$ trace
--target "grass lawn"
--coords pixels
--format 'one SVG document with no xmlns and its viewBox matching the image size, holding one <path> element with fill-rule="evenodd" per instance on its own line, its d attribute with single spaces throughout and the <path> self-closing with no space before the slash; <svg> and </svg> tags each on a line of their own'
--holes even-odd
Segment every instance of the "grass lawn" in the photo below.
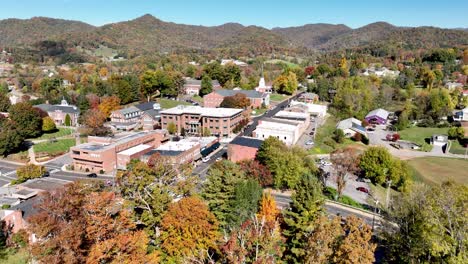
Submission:
<svg viewBox="0 0 468 264">
<path fill-rule="evenodd" d="M 433 148 L 430 144 L 430 140 L 433 134 L 447 134 L 448 128 L 423 127 L 418 127 L 417 126 L 409 128 L 402 130 L 397 132 L 400 134 L 402 140 L 407 140 L 413 142 L 422 146 L 421 150 L 424 151 L 429 151 Z"/>
<path fill-rule="evenodd" d="M 331 152 L 338 148 L 347 147 L 354 147 L 358 149 L 365 149 L 366 147 L 364 144 L 356 142 L 350 139 L 346 138 L 342 144 L 338 144 L 334 141 L 332 137 L 338 121 L 336 117 L 332 116 L 328 116 L 324 124 L 317 129 L 317 133 L 315 136 L 315 143 L 314 147 L 309 150 L 309 154 L 326 154 Z"/>
<path fill-rule="evenodd" d="M 378 207 L 383 208 L 385 207 L 386 199 L 387 188 L 383 186 L 379 185 L 374 185 L 373 183 L 369 183 L 370 191 L 372 195 L 375 199 L 379 201 L 379 203 Z M 390 189 L 390 197 L 394 196 L 398 194 L 398 191 L 394 190 L 395 189 Z M 367 197 L 367 201 L 369 205 L 374 205 L 374 201 L 371 197 Z"/>
<path fill-rule="evenodd" d="M 272 60 L 265 61 L 265 63 L 276 64 L 285 64 L 289 67 L 298 67 L 298 65 L 294 63 L 283 60 L 277 59 L 270 59 Z"/>
<path fill-rule="evenodd" d="M 61 154 L 67 152 L 68 152 L 70 147 L 75 146 L 76 140 L 74 139 L 61 139 L 63 140 L 59 140 L 56 142 L 44 142 L 34 145 L 34 149 L 35 153 L 46 153 L 52 156 Z"/>
<path fill-rule="evenodd" d="M 423 157 L 409 160 L 408 162 L 413 171 L 413 177 L 415 181 L 419 181 L 424 182 L 430 184 L 439 184 L 443 182 L 448 180 L 452 180 L 458 183 L 464 184 L 468 184 L 468 170 L 465 168 L 468 168 L 468 160 L 464 159 L 447 158 L 431 157 Z"/>
<path fill-rule="evenodd" d="M 191 99 L 196 102 L 197 102 L 201 105 L 203 105 L 203 98 L 201 96 L 197 95 L 196 95 L 191 98 Z"/>
<path fill-rule="evenodd" d="M 37 138 L 34 138 L 34 140 L 41 140 L 53 138 L 57 138 L 65 136 L 70 135 L 73 133 L 73 129 L 69 128 L 58 128 L 58 131 L 51 133 L 45 133 L 41 136 Z"/>
<path fill-rule="evenodd" d="M 161 106 L 161 108 L 166 109 L 175 107 L 179 105 L 191 105 L 190 103 L 182 101 L 171 100 L 169 99 L 163 98 L 158 100 Z"/>
<path fill-rule="evenodd" d="M 286 99 L 289 96 L 278 94 L 271 94 L 270 96 L 270 100 L 274 102 L 280 102 Z"/>
<path fill-rule="evenodd" d="M 450 148 L 449 152 L 453 154 L 457 154 L 464 155 L 466 154 L 467 148 L 465 148 L 460 144 L 458 140 L 451 140 Z"/>
</svg>

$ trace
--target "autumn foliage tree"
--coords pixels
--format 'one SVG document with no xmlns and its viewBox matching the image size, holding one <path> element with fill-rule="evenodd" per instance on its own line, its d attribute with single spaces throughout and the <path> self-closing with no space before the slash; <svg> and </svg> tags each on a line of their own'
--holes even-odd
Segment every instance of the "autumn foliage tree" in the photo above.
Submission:
<svg viewBox="0 0 468 264">
<path fill-rule="evenodd" d="M 241 161 L 239 164 L 242 170 L 243 171 L 244 171 L 247 178 L 251 178 L 257 180 L 263 188 L 264 187 L 271 186 L 273 183 L 273 178 L 270 171 L 267 167 L 256 160 L 244 160 L 246 161 Z"/>
<path fill-rule="evenodd" d="M 245 109 L 250 106 L 250 101 L 245 94 L 241 93 L 236 93 L 235 95 L 231 96 L 226 96 L 223 100 L 220 106 L 220 107 L 227 108 L 232 108 Z"/>
<path fill-rule="evenodd" d="M 86 127 L 90 129 L 89 135 L 104 135 L 108 133 L 108 130 L 104 127 L 104 123 L 106 119 L 106 117 L 104 113 L 98 109 L 90 109 L 84 114 L 83 118 L 83 122 Z"/>
<path fill-rule="evenodd" d="M 120 108 L 120 102 L 121 102 L 119 97 L 112 95 L 114 96 L 108 96 L 104 97 L 101 99 L 101 103 L 99 104 L 98 109 L 108 118 L 112 112 Z"/>
<path fill-rule="evenodd" d="M 334 165 L 335 179 L 337 186 L 337 191 L 338 197 L 334 197 L 337 199 L 341 196 L 346 186 L 347 181 L 348 177 L 348 174 L 352 174 L 358 171 L 359 154 L 357 153 L 355 149 L 351 148 L 347 148 L 345 149 L 341 149 L 334 152 L 330 155 L 331 161 Z"/>
<path fill-rule="evenodd" d="M 211 253 L 217 250 L 217 243 L 219 239 L 218 226 L 218 222 L 216 218 L 208 209 L 207 205 L 201 200 L 195 197 L 188 197 L 182 199 L 178 202 L 170 205 L 161 222 L 161 238 L 162 242 L 161 247 L 163 252 L 167 254 L 169 258 L 175 262 L 183 262 L 183 260 L 190 260 L 191 258 L 202 259 L 206 257 Z"/>
</svg>

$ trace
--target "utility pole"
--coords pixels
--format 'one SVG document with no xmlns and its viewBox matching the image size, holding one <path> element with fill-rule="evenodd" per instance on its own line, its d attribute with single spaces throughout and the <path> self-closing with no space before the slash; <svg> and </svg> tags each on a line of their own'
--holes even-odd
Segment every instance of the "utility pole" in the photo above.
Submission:
<svg viewBox="0 0 468 264">
<path fill-rule="evenodd" d="M 392 180 L 388 180 L 387 182 L 387 186 L 386 201 L 386 209 L 388 209 L 390 201 L 390 191 Z"/>
</svg>

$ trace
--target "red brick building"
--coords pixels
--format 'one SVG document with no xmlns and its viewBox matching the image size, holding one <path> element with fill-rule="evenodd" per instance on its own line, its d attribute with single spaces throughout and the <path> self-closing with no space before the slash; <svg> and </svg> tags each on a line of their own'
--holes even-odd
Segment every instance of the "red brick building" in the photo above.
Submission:
<svg viewBox="0 0 468 264">
<path fill-rule="evenodd" d="M 116 169 L 125 169 L 127 164 L 132 159 L 138 158 L 152 149 L 160 146 L 163 142 L 168 141 L 168 133 L 164 130 L 156 130 L 154 131 L 134 132 L 122 133 L 113 137 L 88 137 L 88 143 L 78 145 L 70 149 L 71 156 L 75 170 L 94 172 L 110 172 Z"/>
<path fill-rule="evenodd" d="M 244 94 L 250 101 L 250 106 L 253 108 L 260 108 L 263 106 L 268 106 L 270 103 L 270 95 L 267 93 L 263 93 L 253 90 L 242 90 L 238 89 L 230 90 L 224 89 L 220 89 L 208 94 L 203 97 L 203 102 L 205 107 L 210 107 L 215 108 L 220 106 L 226 96 L 233 96 L 239 93 Z"/>
<path fill-rule="evenodd" d="M 251 160 L 255 159 L 257 152 L 263 141 L 258 139 L 247 137 L 237 137 L 228 144 L 228 149 L 227 153 L 228 155 L 228 159 L 233 162 L 238 162 L 244 160 Z"/>
<path fill-rule="evenodd" d="M 223 108 L 209 108 L 197 106 L 189 106 L 179 105 L 179 106 L 169 109 L 161 111 L 161 125 L 163 129 L 167 129 L 172 122 L 176 127 L 176 133 L 181 134 L 183 129 L 185 134 L 190 135 L 195 135 L 199 136 L 204 134 L 204 131 L 211 135 L 226 137 L 230 136 L 235 128 L 243 118 L 243 109 Z"/>
</svg>

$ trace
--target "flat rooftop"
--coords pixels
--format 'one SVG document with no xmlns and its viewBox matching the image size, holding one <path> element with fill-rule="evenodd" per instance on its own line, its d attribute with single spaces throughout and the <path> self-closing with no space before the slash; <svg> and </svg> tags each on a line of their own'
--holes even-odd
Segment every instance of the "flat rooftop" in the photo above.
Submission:
<svg viewBox="0 0 468 264">
<path fill-rule="evenodd" d="M 298 119 L 302 120 L 306 120 L 309 116 L 309 114 L 308 113 L 294 112 L 284 111 L 280 111 L 273 117 L 285 118 Z"/>
<path fill-rule="evenodd" d="M 228 144 L 230 144 L 244 146 L 259 149 L 262 144 L 263 142 L 264 141 L 259 139 L 250 137 L 237 137 Z"/>
<path fill-rule="evenodd" d="M 200 145 L 201 144 L 197 141 L 192 141 L 189 139 L 183 139 L 179 141 L 171 141 L 164 144 L 158 147 L 156 150 L 161 151 L 185 151 L 190 149 L 198 145 L 199 147 Z"/>
<path fill-rule="evenodd" d="M 237 114 L 242 112 L 243 110 L 242 109 L 228 108 L 210 108 L 198 106 L 189 106 L 179 105 L 179 106 L 162 111 L 161 110 L 161 114 L 173 114 L 177 115 L 184 114 L 197 114 L 202 116 L 213 117 L 230 117 Z"/>
<path fill-rule="evenodd" d="M 139 152 L 146 150 L 150 148 L 152 148 L 152 146 L 144 144 L 141 144 L 120 152 L 118 154 L 129 156 L 130 156 Z"/>
<path fill-rule="evenodd" d="M 111 137 L 92 137 L 95 139 L 102 141 L 106 143 L 92 142 L 86 143 L 78 145 L 71 149 L 94 151 L 98 151 L 111 148 L 117 145 L 123 144 L 144 136 L 149 135 L 160 133 L 164 133 L 164 130 L 155 130 L 153 131 L 129 132 L 116 134 L 115 136 Z"/>
</svg>

